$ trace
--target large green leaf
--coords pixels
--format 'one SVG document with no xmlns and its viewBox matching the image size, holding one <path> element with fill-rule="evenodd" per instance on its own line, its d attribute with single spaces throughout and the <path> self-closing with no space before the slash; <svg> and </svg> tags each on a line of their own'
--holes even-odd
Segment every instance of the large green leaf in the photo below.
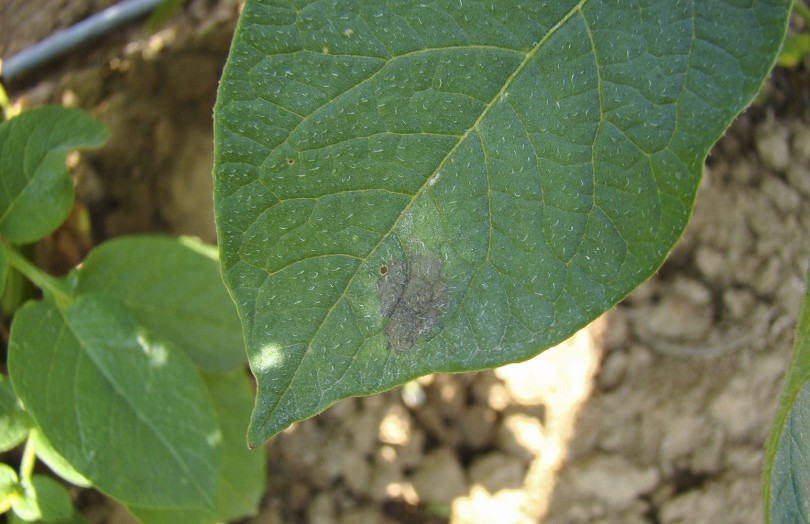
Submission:
<svg viewBox="0 0 810 524">
<path fill-rule="evenodd" d="M 265 448 L 249 450 L 245 444 L 244 433 L 250 417 L 252 402 L 252 390 L 244 370 L 233 373 L 205 376 L 223 432 L 222 457 L 218 474 L 216 500 L 212 508 L 207 510 L 163 510 L 129 506 L 130 511 L 142 522 L 149 524 L 210 524 L 230 521 L 256 513 L 264 489 L 265 469 Z"/>
<path fill-rule="evenodd" d="M 253 445 L 344 397 L 381 391 L 429 372 L 474 370 L 525 359 L 564 339 L 620 300 L 659 267 L 689 220 L 706 152 L 763 84 L 784 36 L 790 0 L 689 2 L 608 0 L 504 1 L 246 1 L 222 80 L 215 112 L 216 210 L 224 274 L 243 320 L 251 365 L 258 382 L 258 397 L 248 437 Z"/>
<path fill-rule="evenodd" d="M 17 311 L 12 325 L 8 358 L 10 376 L 15 390 L 53 448 L 82 475 L 107 494 L 126 502 L 148 506 L 185 507 L 208 507 L 213 503 L 221 437 L 218 424 L 207 389 L 193 364 L 183 352 L 155 336 L 136 323 L 124 306 L 108 298 L 88 293 L 79 297 L 62 312 L 48 302 L 30 302 Z"/>
<path fill-rule="evenodd" d="M 95 148 L 105 144 L 108 135 L 105 127 L 86 113 L 76 108 L 44 107 L 27 111 L 16 117 L 0 124 L 0 234 L 14 243 L 29 243 L 42 238 L 57 228 L 67 216 L 72 205 L 74 196 L 72 182 L 65 166 L 66 155 L 72 150 L 79 148 Z"/>
<path fill-rule="evenodd" d="M 787 373 L 787 379 L 777 412 L 768 445 L 764 462 L 763 491 L 766 523 L 780 524 L 810 522 L 810 271 L 808 271 L 808 286 L 801 309 L 794 344 L 794 354 Z"/>
<path fill-rule="evenodd" d="M 140 324 L 183 349 L 203 370 L 214 372 L 223 371 L 244 366 L 246 358 L 241 329 L 236 311 L 221 280 L 219 264 L 215 250 L 189 238 L 154 237 L 138 236 L 111 240 L 94 249 L 89 255 L 75 275 L 76 293 L 97 292 L 123 303 Z"/>
</svg>

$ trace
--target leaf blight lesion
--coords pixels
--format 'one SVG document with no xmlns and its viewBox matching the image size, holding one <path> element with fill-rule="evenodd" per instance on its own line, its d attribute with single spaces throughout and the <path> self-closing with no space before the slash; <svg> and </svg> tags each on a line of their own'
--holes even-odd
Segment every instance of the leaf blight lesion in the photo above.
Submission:
<svg viewBox="0 0 810 524">
<path fill-rule="evenodd" d="M 446 310 L 449 304 L 448 287 L 442 276 L 442 265 L 441 258 L 435 254 L 412 252 L 408 252 L 405 259 L 392 259 L 387 265 L 388 271 L 378 279 L 376 289 L 382 316 L 387 317 L 388 321 L 384 331 L 390 348 L 399 351 L 409 350 L 415 345 L 419 337 L 430 334 L 436 326 L 440 315 Z"/>
</svg>

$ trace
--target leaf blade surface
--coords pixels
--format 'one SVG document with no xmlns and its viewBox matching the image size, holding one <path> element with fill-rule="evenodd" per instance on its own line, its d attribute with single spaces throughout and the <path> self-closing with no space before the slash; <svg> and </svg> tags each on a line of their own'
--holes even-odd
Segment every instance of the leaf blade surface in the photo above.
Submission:
<svg viewBox="0 0 810 524">
<path fill-rule="evenodd" d="M 106 142 L 108 133 L 105 127 L 86 113 L 76 108 L 42 107 L 27 111 L 18 116 L 0 124 L 0 234 L 14 243 L 28 243 L 38 240 L 55 230 L 66 218 L 73 203 L 74 194 L 72 182 L 65 166 L 65 158 L 71 150 L 82 148 L 98 148 Z"/>
<path fill-rule="evenodd" d="M 266 454 L 264 448 L 249 450 L 245 444 L 244 431 L 249 419 L 252 402 L 252 388 L 243 370 L 226 374 L 203 376 L 211 394 L 223 434 L 222 457 L 218 474 L 216 498 L 213 508 L 205 510 L 167 510 L 129 506 L 130 511 L 142 521 L 152 524 L 170 524 L 181 522 L 188 524 L 207 524 L 231 521 L 257 513 L 264 488 Z"/>
<path fill-rule="evenodd" d="M 207 252 L 209 247 L 192 239 L 155 236 L 118 237 L 94 248 L 76 272 L 76 293 L 96 292 L 115 299 L 126 306 L 140 324 L 184 350 L 202 369 L 211 372 L 222 372 L 243 366 L 246 359 L 239 321 L 234 307 L 221 280 L 218 261 L 214 253 Z"/>
<path fill-rule="evenodd" d="M 810 517 L 810 443 L 810 349 L 810 288 L 807 288 L 800 311 L 796 331 L 793 354 L 769 439 L 767 445 L 763 469 L 763 500 L 765 523 L 807 522 Z M 807 281 L 810 282 L 810 269 L 807 274 Z"/>
<path fill-rule="evenodd" d="M 15 314 L 9 348 L 9 371 L 15 390 L 53 448 L 100 490 L 122 501 L 149 506 L 187 507 L 206 507 L 212 502 L 219 457 L 217 445 L 219 428 L 206 388 L 190 360 L 180 351 L 150 334 L 136 323 L 123 306 L 110 299 L 88 293 L 79 297 L 62 312 L 47 302 L 29 302 Z"/>
<path fill-rule="evenodd" d="M 658 268 L 689 220 L 706 153 L 734 117 L 752 99 L 772 64 L 784 33 L 789 2 L 776 0 L 741 9 L 729 2 L 635 3 L 591 0 L 560 2 L 436 2 L 378 2 L 246 3 L 221 85 L 216 110 L 216 208 L 224 274 L 238 306 L 259 391 L 249 436 L 253 446 L 345 396 L 378 392 L 431 372 L 476 370 L 525 359 L 564 339 L 620 300 Z"/>
</svg>

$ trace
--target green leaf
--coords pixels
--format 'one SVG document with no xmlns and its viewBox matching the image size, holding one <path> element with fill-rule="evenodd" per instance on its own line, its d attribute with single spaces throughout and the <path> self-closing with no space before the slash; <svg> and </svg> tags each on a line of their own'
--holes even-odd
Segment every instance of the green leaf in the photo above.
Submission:
<svg viewBox="0 0 810 524">
<path fill-rule="evenodd" d="M 72 514 L 66 519 L 62 519 L 58 521 L 57 520 L 58 524 L 89 524 L 87 519 L 80 513 L 74 510 Z M 27 522 L 12 512 L 9 516 L 8 520 L 9 524 L 19 524 Z M 35 522 L 41 522 L 40 520 Z"/>
<path fill-rule="evenodd" d="M 806 292 L 800 312 L 795 339 L 793 356 L 787 372 L 787 379 L 778 407 L 768 444 L 764 463 L 763 486 L 765 521 L 776 524 L 802 522 L 810 522 L 810 285 Z M 807 276 L 810 284 L 810 269 Z"/>
<path fill-rule="evenodd" d="M 219 459 L 218 444 L 221 437 L 209 394 L 193 363 L 179 349 L 156 337 L 136 322 L 123 306 L 112 300 L 93 294 L 79 296 L 63 313 L 47 302 L 29 302 L 18 311 L 12 324 L 8 360 L 11 380 L 23 403 L 55 450 L 101 491 L 124 502 L 141 505 L 179 507 L 206 507 L 213 503 Z"/>
<path fill-rule="evenodd" d="M 786 67 L 790 68 L 798 66 L 810 53 L 810 35 L 806 34 L 790 35 L 786 40 L 778 59 L 778 65 L 782 67 Z"/>
<path fill-rule="evenodd" d="M 69 519 L 73 512 L 73 508 L 70 496 L 65 486 L 50 477 L 42 475 L 33 475 L 30 484 L 24 487 L 23 496 L 15 500 L 12 505 L 14 513 L 24 520 L 28 521 L 59 522 Z"/>
<path fill-rule="evenodd" d="M 162 511 L 148 508 L 130 507 L 130 511 L 142 522 L 150 524 L 173 524 L 181 522 L 185 524 L 203 524 L 232 521 L 244 517 L 255 514 L 264 490 L 265 468 L 265 448 L 249 450 L 245 444 L 244 434 L 248 424 L 252 407 L 252 389 L 243 371 L 239 371 L 228 375 L 212 375 L 204 377 L 214 400 L 214 406 L 223 431 L 222 458 L 217 483 L 216 503 L 210 511 L 172 511 L 168 510 Z"/>
<path fill-rule="evenodd" d="M 33 441 L 36 455 L 44 463 L 56 474 L 63 479 L 77 486 L 84 487 L 91 487 L 93 483 L 76 471 L 70 463 L 55 450 L 39 428 L 34 428 L 31 432 L 31 437 Z"/>
<path fill-rule="evenodd" d="M 5 246 L 0 242 L 0 296 L 4 292 L 9 269 L 9 262 L 7 257 L 6 250 Z"/>
<path fill-rule="evenodd" d="M 66 156 L 70 151 L 81 148 L 99 148 L 106 142 L 108 134 L 103 125 L 81 110 L 73 108 L 43 107 L 27 111 L 12 119 L 0 124 L 0 178 L 3 182 L 0 188 L 0 233 L 13 243 L 28 243 L 38 240 L 55 230 L 66 218 L 72 206 L 74 195 L 71 179 L 65 165 Z"/>
<path fill-rule="evenodd" d="M 146 22 L 147 30 L 150 32 L 155 32 L 162 24 L 166 22 L 182 7 L 185 0 L 162 0 L 154 9 Z"/>
<path fill-rule="evenodd" d="M 785 523 L 808 522 L 810 518 L 810 443 L 807 438 L 810 433 L 810 381 L 805 381 L 790 404 L 790 409 L 779 434 L 779 439 L 776 454 L 772 461 L 770 482 L 767 487 L 769 494 L 769 515 L 768 522 Z"/>
<path fill-rule="evenodd" d="M 204 370 L 214 372 L 244 367 L 246 357 L 240 323 L 233 303 L 222 281 L 216 252 L 195 240 L 183 238 L 138 236 L 111 240 L 94 249 L 88 256 L 76 274 L 76 293 L 98 292 L 123 303 L 140 324 L 181 348 Z"/>
<path fill-rule="evenodd" d="M 224 276 L 242 317 L 250 362 L 258 383 L 258 399 L 247 438 L 253 446 L 344 397 L 379 392 L 431 372 L 477 370 L 526 359 L 563 340 L 608 309 L 656 271 L 681 234 L 690 216 L 706 152 L 761 87 L 776 57 L 786 29 L 790 0 L 769 0 L 741 5 L 730 0 L 631 2 L 618 0 L 516 1 L 246 1 L 221 83 L 215 112 L 215 202 Z"/>
<path fill-rule="evenodd" d="M 4 375 L 0 374 L 0 452 L 11 450 L 23 442 L 34 425 L 28 414 L 24 411 L 19 403 L 17 396 L 12 388 L 10 383 Z"/>
<path fill-rule="evenodd" d="M 13 503 L 14 499 L 18 497 L 20 492 L 19 480 L 16 471 L 6 464 L 0 462 L 0 513 L 4 513 L 10 509 Z"/>
</svg>

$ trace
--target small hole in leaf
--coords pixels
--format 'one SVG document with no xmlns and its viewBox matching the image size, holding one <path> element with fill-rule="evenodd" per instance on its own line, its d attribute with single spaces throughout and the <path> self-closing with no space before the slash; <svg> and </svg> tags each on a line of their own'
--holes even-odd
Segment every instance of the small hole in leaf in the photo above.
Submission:
<svg viewBox="0 0 810 524">
<path fill-rule="evenodd" d="M 291 158 L 288 158 L 287 161 L 288 165 L 294 165 L 295 163 L 295 159 Z"/>
<path fill-rule="evenodd" d="M 387 274 L 388 270 L 388 269 L 387 265 L 382 265 L 381 267 L 380 265 L 379 272 L 382 276 L 383 275 Z"/>
</svg>

